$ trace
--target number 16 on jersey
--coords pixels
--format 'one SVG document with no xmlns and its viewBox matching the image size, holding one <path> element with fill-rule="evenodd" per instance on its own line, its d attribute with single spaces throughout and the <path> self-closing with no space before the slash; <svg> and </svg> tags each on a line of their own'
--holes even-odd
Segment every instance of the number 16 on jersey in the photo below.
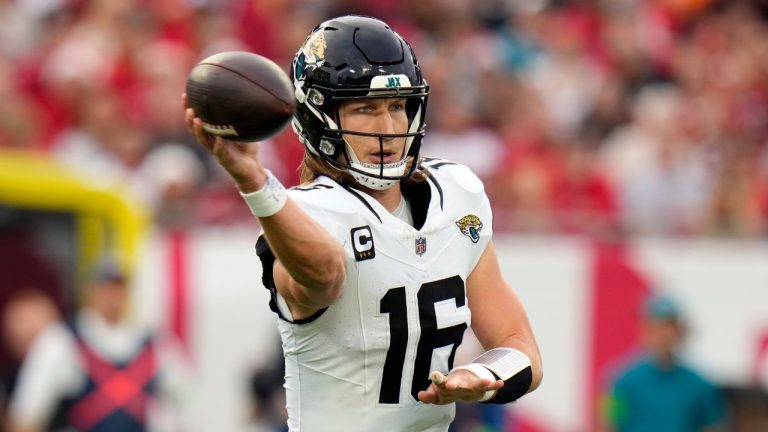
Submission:
<svg viewBox="0 0 768 432">
<path fill-rule="evenodd" d="M 436 303 L 447 300 L 454 300 L 457 308 L 465 306 L 465 291 L 464 282 L 459 275 L 422 284 L 417 293 L 418 318 L 421 331 L 418 341 L 409 341 L 408 332 L 409 328 L 405 286 L 389 289 L 381 299 L 379 305 L 379 312 L 388 315 L 390 331 L 390 342 L 383 370 L 379 402 L 383 404 L 400 404 L 400 392 L 402 379 L 409 343 L 417 344 L 415 357 L 413 361 L 413 373 L 410 392 L 414 400 L 418 400 L 417 396 L 418 392 L 427 389 L 430 383 L 429 376 L 431 363 L 434 350 L 443 347 L 452 346 L 447 365 L 448 370 L 452 369 L 456 351 L 462 340 L 467 324 L 463 323 L 441 328 L 437 326 Z"/>
</svg>

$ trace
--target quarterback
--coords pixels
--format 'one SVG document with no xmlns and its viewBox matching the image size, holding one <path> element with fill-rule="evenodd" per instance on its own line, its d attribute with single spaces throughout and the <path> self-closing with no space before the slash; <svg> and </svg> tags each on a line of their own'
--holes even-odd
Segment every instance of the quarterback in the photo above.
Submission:
<svg viewBox="0 0 768 432">
<path fill-rule="evenodd" d="M 321 23 L 308 37 L 295 56 L 291 70 L 298 106 L 291 123 L 305 149 L 300 185 L 287 191 L 258 160 L 258 145 L 245 146 L 206 133 L 191 108 L 185 109 L 188 127 L 230 175 L 263 229 L 255 247 L 263 267 L 263 284 L 271 293 L 270 307 L 278 316 L 286 367 L 288 425 L 291 431 L 447 431 L 454 415 L 456 401 L 507 404 L 537 388 L 543 376 L 540 355 L 524 307 L 500 271 L 492 237 L 492 211 L 481 181 L 467 168 L 451 161 L 420 157 L 429 89 L 410 45 L 383 22 L 369 17 L 343 16 Z M 467 365 L 454 365 L 454 355 L 469 326 L 487 351 Z"/>
</svg>

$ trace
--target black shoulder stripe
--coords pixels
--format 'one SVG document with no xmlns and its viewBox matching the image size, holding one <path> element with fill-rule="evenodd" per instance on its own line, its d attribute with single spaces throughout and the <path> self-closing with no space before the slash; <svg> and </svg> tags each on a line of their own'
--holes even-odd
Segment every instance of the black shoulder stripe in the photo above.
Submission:
<svg viewBox="0 0 768 432">
<path fill-rule="evenodd" d="M 381 218 L 376 212 L 373 208 L 358 192 L 351 188 L 346 186 L 344 186 L 344 188 L 358 199 L 373 213 L 380 222 L 382 222 Z"/>
<path fill-rule="evenodd" d="M 457 165 L 457 164 L 453 162 L 443 161 L 441 162 L 439 162 L 432 165 L 428 165 L 428 168 L 434 169 L 438 169 L 443 166 L 450 165 Z"/>
<path fill-rule="evenodd" d="M 432 174 L 428 172 L 428 179 L 433 183 L 439 194 L 440 200 L 440 204 L 441 210 L 443 210 L 444 198 L 443 191 L 439 183 L 436 179 Z"/>
<path fill-rule="evenodd" d="M 455 163 L 444 159 L 432 157 L 425 157 L 421 159 L 423 164 L 427 167 L 437 169 L 443 166 L 448 165 L 459 165 Z"/>
<path fill-rule="evenodd" d="M 333 189 L 334 187 L 330 185 L 320 184 L 316 184 L 316 185 L 305 187 L 299 187 L 297 186 L 290 188 L 291 190 L 304 191 L 308 191 L 320 189 Z"/>
<path fill-rule="evenodd" d="M 383 222 L 381 218 L 369 203 L 356 191 L 350 187 L 337 182 L 341 187 L 354 196 L 364 204 L 376 217 L 380 222 Z"/>
</svg>

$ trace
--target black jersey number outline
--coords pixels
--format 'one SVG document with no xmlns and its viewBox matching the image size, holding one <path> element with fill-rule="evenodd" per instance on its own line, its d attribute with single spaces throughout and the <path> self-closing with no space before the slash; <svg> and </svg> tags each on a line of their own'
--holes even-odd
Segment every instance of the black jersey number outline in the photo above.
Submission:
<svg viewBox="0 0 768 432">
<path fill-rule="evenodd" d="M 418 343 L 411 386 L 411 395 L 416 401 L 418 392 L 426 389 L 430 385 L 429 377 L 432 354 L 435 349 L 453 344 L 448 361 L 448 369 L 452 368 L 456 351 L 463 339 L 463 335 L 467 327 L 466 323 L 438 329 L 435 308 L 437 302 L 454 299 L 457 308 L 465 305 L 465 292 L 463 280 L 457 275 L 447 278 L 422 284 L 417 295 L 421 333 Z M 398 404 L 408 338 L 407 308 L 405 287 L 397 287 L 387 291 L 380 301 L 380 312 L 389 314 L 390 342 L 383 370 L 379 402 L 383 404 Z"/>
</svg>

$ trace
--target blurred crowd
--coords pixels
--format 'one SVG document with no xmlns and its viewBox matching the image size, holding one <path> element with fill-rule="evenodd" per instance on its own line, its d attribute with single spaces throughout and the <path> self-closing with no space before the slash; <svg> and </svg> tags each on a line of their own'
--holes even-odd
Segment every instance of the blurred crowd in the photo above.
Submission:
<svg viewBox="0 0 768 432">
<path fill-rule="evenodd" d="M 383 18 L 412 43 L 431 88 L 424 154 L 463 162 L 484 178 L 495 209 L 495 229 L 529 233 L 561 233 L 608 237 L 628 234 L 765 237 L 768 232 L 768 43 L 768 2 L 759 0 L 347 0 L 0 0 L 0 149 L 11 148 L 50 155 L 100 184 L 127 184 L 152 211 L 158 224 L 167 227 L 244 222 L 252 220 L 232 185 L 185 130 L 180 98 L 188 72 L 201 58 L 224 50 L 248 50 L 267 56 L 288 70 L 293 54 L 316 23 L 335 14 L 360 13 Z M 302 148 L 289 128 L 262 147 L 263 161 L 287 184 L 295 184 Z"/>
</svg>

